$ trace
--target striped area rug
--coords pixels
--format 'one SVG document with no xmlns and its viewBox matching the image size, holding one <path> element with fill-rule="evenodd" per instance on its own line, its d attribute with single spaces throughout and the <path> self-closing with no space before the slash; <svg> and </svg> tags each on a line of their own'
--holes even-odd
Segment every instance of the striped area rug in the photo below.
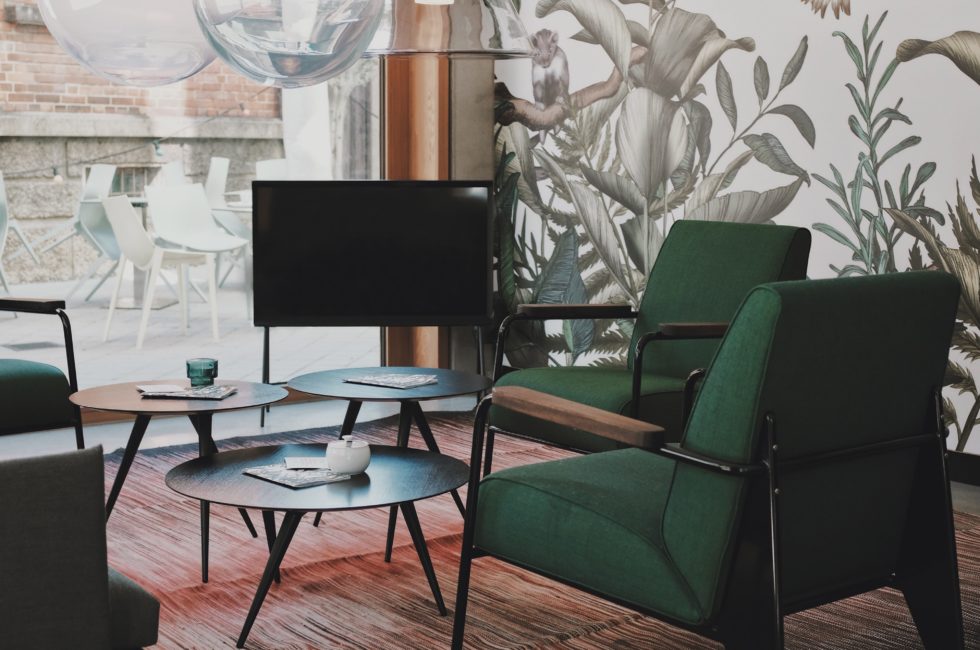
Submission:
<svg viewBox="0 0 980 650">
<path fill-rule="evenodd" d="M 462 524 L 462 520 L 449 495 L 416 504 L 450 616 L 439 617 L 407 531 L 400 521 L 392 563 L 383 562 L 387 510 L 326 514 L 320 527 L 313 528 L 311 514 L 301 524 L 283 564 L 281 585 L 273 584 L 246 645 L 255 649 L 357 648 L 449 648 Z M 264 536 L 250 538 L 234 508 L 212 507 L 210 583 L 200 583 L 198 504 L 166 489 L 162 476 L 175 465 L 197 455 L 196 443 L 139 452 L 108 526 L 109 563 L 139 582 L 162 601 L 159 648 L 233 648 L 268 555 Z M 467 629 L 467 648 L 669 649 L 720 648 L 714 643 L 489 558 L 475 561 Z M 847 650 L 905 649 L 922 647 L 901 596 L 896 591 L 882 590 L 787 618 L 787 647 L 796 649 Z M 957 515 L 958 545 L 968 648 L 980 648 L 980 517 Z M 472 421 L 470 413 L 439 413 L 428 416 L 443 452 L 466 460 L 469 455 Z M 495 468 L 561 457 L 565 452 L 502 436 L 495 451 Z M 337 438 L 335 427 L 221 441 L 220 449 L 299 442 L 326 442 Z M 398 420 L 388 418 L 358 425 L 354 433 L 376 444 L 393 444 Z M 107 491 L 122 455 L 119 450 L 106 456 Z M 412 446 L 423 447 L 413 429 Z"/>
</svg>

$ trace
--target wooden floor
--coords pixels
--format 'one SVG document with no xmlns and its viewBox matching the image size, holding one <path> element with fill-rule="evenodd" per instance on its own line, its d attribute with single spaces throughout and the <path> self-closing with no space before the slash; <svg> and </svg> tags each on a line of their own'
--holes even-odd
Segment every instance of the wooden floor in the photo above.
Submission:
<svg viewBox="0 0 980 650">
<path fill-rule="evenodd" d="M 195 357 L 211 357 L 219 359 L 219 377 L 257 381 L 261 379 L 262 357 L 262 329 L 254 327 L 246 312 L 245 298 L 240 277 L 233 275 L 218 293 L 220 341 L 215 342 L 210 335 L 210 309 L 196 294 L 190 293 L 190 317 L 188 331 L 181 333 L 179 310 L 176 305 L 152 311 L 143 350 L 136 350 L 136 337 L 141 313 L 137 310 L 117 310 L 108 342 L 102 342 L 112 281 L 106 282 L 88 303 L 82 299 L 92 285 L 78 292 L 66 310 L 72 323 L 80 388 L 118 382 L 172 378 L 185 376 L 184 360 Z M 379 332 L 377 328 L 277 328 L 272 330 L 272 381 L 282 381 L 302 373 L 322 369 L 379 365 Z M 32 359 L 65 368 L 62 331 L 58 319 L 48 316 L 24 315 L 14 318 L 6 313 L 0 313 L 0 357 Z M 12 295 L 19 297 L 62 298 L 71 290 L 73 282 L 23 284 L 12 288 Z M 173 296 L 162 284 L 157 291 L 158 296 Z M 133 285 L 126 279 L 124 293 Z"/>
</svg>

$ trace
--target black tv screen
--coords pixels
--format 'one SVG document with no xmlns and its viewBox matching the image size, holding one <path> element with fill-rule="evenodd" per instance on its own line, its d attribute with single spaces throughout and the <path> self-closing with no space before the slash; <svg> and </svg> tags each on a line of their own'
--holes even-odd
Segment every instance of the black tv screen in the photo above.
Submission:
<svg viewBox="0 0 980 650">
<path fill-rule="evenodd" d="M 254 322 L 259 326 L 387 326 L 410 325 L 482 325 L 491 320 L 491 253 L 490 222 L 492 191 L 490 181 L 254 181 L 253 186 Z"/>
</svg>

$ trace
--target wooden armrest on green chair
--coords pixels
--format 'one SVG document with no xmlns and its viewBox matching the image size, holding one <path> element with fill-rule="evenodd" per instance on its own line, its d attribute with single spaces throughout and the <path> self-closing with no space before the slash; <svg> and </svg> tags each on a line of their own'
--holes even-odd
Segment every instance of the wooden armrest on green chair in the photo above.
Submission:
<svg viewBox="0 0 980 650">
<path fill-rule="evenodd" d="M 631 304 L 519 304 L 516 309 L 515 313 L 504 318 L 498 330 L 493 375 L 494 383 L 498 380 L 503 373 L 503 358 L 505 341 L 511 324 L 516 320 L 556 320 L 589 319 L 632 319 L 638 316 Z"/>
<path fill-rule="evenodd" d="M 659 330 L 662 338 L 692 339 L 707 338 L 722 338 L 730 325 L 726 322 L 687 322 L 679 323 L 661 323 Z"/>
<path fill-rule="evenodd" d="M 494 389 L 491 398 L 495 405 L 533 417 L 570 427 L 634 447 L 645 449 L 657 449 L 663 446 L 663 429 L 657 425 L 641 421 L 562 398 L 519 386 L 503 386 Z"/>
<path fill-rule="evenodd" d="M 57 314 L 59 310 L 64 310 L 66 305 L 64 300 L 21 298 L 0 298 L 0 311 L 20 312 L 24 313 Z"/>
<path fill-rule="evenodd" d="M 592 319 L 605 318 L 616 319 L 635 318 L 637 314 L 631 304 L 519 304 L 516 309 L 516 314 L 521 317 L 532 319 Z"/>
<path fill-rule="evenodd" d="M 641 392 L 641 385 L 644 349 L 650 343 L 656 340 L 696 340 L 722 338 L 727 331 L 729 324 L 725 322 L 676 322 L 674 323 L 660 323 L 658 331 L 645 333 L 637 343 L 633 368 L 633 386 L 631 407 L 633 411 L 631 415 L 636 416 Z M 691 396 L 686 394 L 685 399 Z M 686 390 L 690 389 L 690 385 Z"/>
</svg>

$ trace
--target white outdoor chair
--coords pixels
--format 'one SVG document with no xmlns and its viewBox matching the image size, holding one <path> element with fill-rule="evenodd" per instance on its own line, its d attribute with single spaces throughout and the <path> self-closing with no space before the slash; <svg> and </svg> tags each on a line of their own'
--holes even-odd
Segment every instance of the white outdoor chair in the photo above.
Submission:
<svg viewBox="0 0 980 650">
<path fill-rule="evenodd" d="M 178 279 L 178 305 L 180 312 L 182 329 L 186 333 L 188 322 L 188 306 L 185 270 L 187 266 L 206 264 L 212 335 L 215 340 L 219 339 L 216 289 L 215 254 L 168 249 L 156 245 L 144 228 L 140 218 L 126 196 L 115 196 L 103 200 L 104 208 L 121 249 L 120 268 L 111 300 L 104 331 L 103 341 L 107 341 L 127 264 L 149 273 L 143 300 L 141 320 L 137 337 L 137 349 L 142 347 L 145 336 L 156 287 L 162 268 L 176 268 Z"/>
<path fill-rule="evenodd" d="M 201 184 L 181 185 L 146 188 L 149 210 L 156 235 L 160 238 L 190 251 L 216 253 L 242 253 L 249 243 L 247 239 L 230 234 L 218 226 L 213 216 L 206 192 Z M 251 305 L 252 273 L 250 256 L 244 254 L 246 301 Z"/>
<path fill-rule="evenodd" d="M 37 241 L 45 241 L 52 235 L 59 236 L 56 240 L 41 250 L 42 255 L 76 236 L 82 236 L 95 248 L 99 255 L 82 275 L 65 299 L 68 300 L 108 262 L 112 262 L 111 266 L 100 278 L 93 289 L 86 295 L 87 302 L 109 277 L 118 265 L 119 251 L 108 223 L 105 218 L 101 201 L 109 195 L 116 170 L 116 165 L 96 164 L 91 167 L 72 219 L 66 226 L 62 226 L 41 236 Z"/>
<path fill-rule="evenodd" d="M 10 291 L 5 278 L 2 258 L 5 248 L 8 232 L 13 232 L 18 238 L 24 248 L 32 258 L 35 264 L 39 264 L 39 259 L 17 223 L 10 219 L 5 184 L 2 172 L 0 172 L 0 284 L 9 295 Z"/>
<path fill-rule="evenodd" d="M 187 178 L 182 160 L 174 160 L 163 165 L 159 175 L 160 181 L 165 185 L 183 185 L 192 183 L 188 177 Z"/>
<path fill-rule="evenodd" d="M 211 157 L 209 171 L 204 186 L 215 221 L 230 234 L 246 240 L 251 241 L 251 230 L 227 204 L 225 191 L 230 163 L 229 158 L 219 157 Z M 249 254 L 246 248 L 237 253 L 226 257 L 230 263 L 223 276 L 221 272 L 222 256 L 218 257 L 217 264 L 219 271 L 219 287 L 223 286 L 231 272 L 237 266 L 244 267 L 245 261 L 244 257 Z"/>
</svg>

